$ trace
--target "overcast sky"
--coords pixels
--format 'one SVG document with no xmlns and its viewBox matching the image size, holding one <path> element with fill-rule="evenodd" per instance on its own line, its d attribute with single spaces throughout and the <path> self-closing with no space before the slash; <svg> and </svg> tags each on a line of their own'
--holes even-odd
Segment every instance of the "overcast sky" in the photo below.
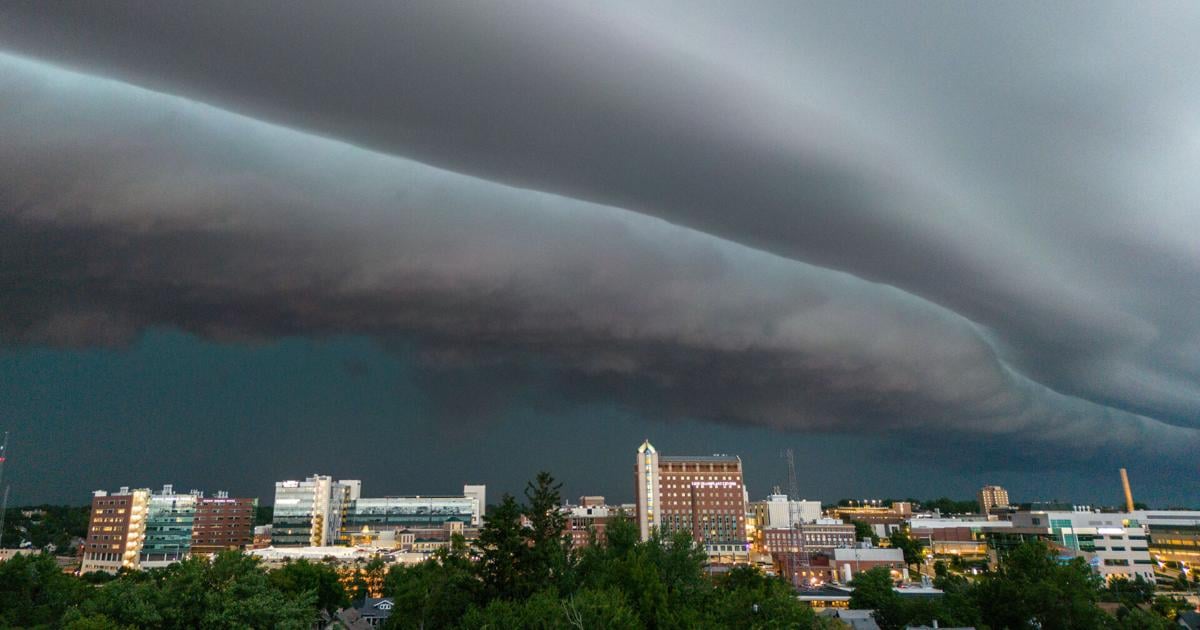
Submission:
<svg viewBox="0 0 1200 630">
<path fill-rule="evenodd" d="M 628 460 L 643 436 L 668 453 L 743 453 L 754 496 L 783 481 L 778 449 L 798 448 L 809 497 L 969 495 L 981 482 L 1009 482 L 1016 497 L 1116 502 L 1115 467 L 1130 467 L 1139 499 L 1197 504 L 1194 455 L 1200 443 L 1200 68 L 1200 8 L 1188 4 L 730 3 L 216 3 L 6 3 L 0 7 L 0 378 L 0 419 L 14 434 L 9 476 L 19 499 L 82 502 L 91 488 L 172 483 L 268 495 L 271 480 L 323 471 L 363 479 L 379 493 L 446 491 L 468 481 L 513 491 L 539 467 L 559 473 L 574 494 L 602 492 L 627 501 Z"/>
</svg>

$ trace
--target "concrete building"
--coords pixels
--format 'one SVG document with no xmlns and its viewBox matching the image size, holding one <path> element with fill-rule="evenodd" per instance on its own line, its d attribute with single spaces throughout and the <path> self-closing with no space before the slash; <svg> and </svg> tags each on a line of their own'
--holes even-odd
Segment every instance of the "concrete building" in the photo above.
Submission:
<svg viewBox="0 0 1200 630">
<path fill-rule="evenodd" d="M 1162 562 L 1182 563 L 1188 567 L 1200 567 L 1200 511 L 1190 510 L 1136 510 L 1130 514 L 1141 525 L 1146 528 L 1149 539 L 1150 552 L 1155 559 Z"/>
<path fill-rule="evenodd" d="M 292 480 L 276 482 L 272 531 L 272 546 L 324 546 L 336 544 L 340 534 L 343 516 L 350 502 L 358 496 L 362 483 L 356 480 L 335 481 L 330 476 L 314 475 L 302 481 Z"/>
<path fill-rule="evenodd" d="M 967 560 L 986 560 L 988 553 L 988 545 L 982 533 L 985 528 L 999 529 L 1011 527 L 1013 523 L 983 516 L 965 516 L 945 518 L 913 518 L 910 522 L 910 535 L 930 549 L 932 554 L 937 557 L 948 558 L 958 557 Z"/>
<path fill-rule="evenodd" d="M 747 503 L 742 473 L 742 463 L 739 457 L 727 455 L 695 456 L 663 456 L 646 440 L 638 449 L 635 466 L 635 490 L 638 526 L 643 539 L 648 539 L 653 531 L 658 530 L 668 536 L 679 531 L 689 532 L 695 540 L 703 545 L 710 556 L 727 556 L 735 561 L 738 556 L 746 556 L 749 551 L 745 524 Z"/>
<path fill-rule="evenodd" d="M 982 488 L 978 494 L 978 501 L 981 513 L 986 514 L 994 508 L 1001 507 L 1008 507 L 1010 504 L 1007 490 L 999 486 L 989 485 Z"/>
<path fill-rule="evenodd" d="M 194 524 L 192 532 L 192 554 L 211 554 L 226 550 L 237 550 L 249 548 L 254 542 L 255 517 L 258 503 L 257 499 L 249 498 L 231 498 L 224 492 L 219 492 L 213 497 L 198 497 L 196 504 Z"/>
<path fill-rule="evenodd" d="M 1000 552 L 1006 551 L 1004 547 L 1032 537 L 1048 540 L 1067 556 L 1084 557 L 1095 572 L 1106 579 L 1121 577 L 1132 579 L 1139 575 L 1150 581 L 1154 581 L 1154 564 L 1150 554 L 1148 533 L 1134 513 L 1104 513 L 1081 506 L 1073 511 L 1030 511 L 1013 513 L 1011 527 L 1003 528 L 990 526 L 983 528 L 990 544 Z"/>
<path fill-rule="evenodd" d="M 795 526 L 798 522 L 811 523 L 816 521 L 822 517 L 822 507 L 819 501 L 789 499 L 788 495 L 776 494 L 768 495 L 765 505 L 767 521 L 764 529 L 786 529 Z"/>
<path fill-rule="evenodd" d="M 904 562 L 903 553 L 900 549 L 890 548 L 875 548 L 867 546 L 859 546 L 850 548 L 840 548 L 833 550 L 832 567 L 837 576 L 830 576 L 830 580 L 839 580 L 847 584 L 860 572 L 882 566 L 890 569 L 894 580 L 907 580 L 907 568 Z"/>
<path fill-rule="evenodd" d="M 140 555 L 144 539 L 150 493 L 148 489 L 131 490 L 123 486 L 118 492 L 112 494 L 98 489 L 93 495 L 88 530 L 83 544 L 80 571 L 84 573 L 99 571 L 115 573 L 122 568 L 137 569 L 140 565 Z"/>
</svg>

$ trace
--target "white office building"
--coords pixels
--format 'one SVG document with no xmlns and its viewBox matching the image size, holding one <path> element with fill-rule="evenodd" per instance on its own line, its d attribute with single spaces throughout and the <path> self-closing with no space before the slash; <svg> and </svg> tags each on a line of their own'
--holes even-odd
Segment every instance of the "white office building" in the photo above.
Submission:
<svg viewBox="0 0 1200 630">
<path fill-rule="evenodd" d="M 800 523 L 814 523 L 823 516 L 820 501 L 797 500 L 789 500 L 788 495 L 778 494 L 773 494 L 768 496 L 766 503 L 767 521 L 763 529 L 789 529 Z"/>
<path fill-rule="evenodd" d="M 1132 579 L 1139 575 L 1150 581 L 1154 581 L 1154 565 L 1149 552 L 1149 535 L 1135 513 L 1104 513 L 1081 507 L 1073 511 L 1045 511 L 1019 512 L 1012 515 L 1012 529 L 1017 530 L 1028 528 L 1047 528 L 1055 542 L 1064 548 L 1086 559 L 1096 572 L 1106 579 L 1117 577 Z"/>
<path fill-rule="evenodd" d="M 347 506 L 360 494 L 361 482 L 357 480 L 334 481 L 330 476 L 314 475 L 302 481 L 292 480 L 276 482 L 272 534 L 272 546 L 327 546 L 337 544 Z"/>
</svg>

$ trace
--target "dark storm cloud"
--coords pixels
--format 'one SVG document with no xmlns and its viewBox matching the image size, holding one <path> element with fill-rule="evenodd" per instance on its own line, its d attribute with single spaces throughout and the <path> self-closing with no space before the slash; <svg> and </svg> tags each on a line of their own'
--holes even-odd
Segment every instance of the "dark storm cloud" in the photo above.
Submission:
<svg viewBox="0 0 1200 630">
<path fill-rule="evenodd" d="M 1200 190 L 1193 175 L 1200 164 L 1200 10 L 1187 4 L 1027 3 L 979 6 L 956 3 L 765 3 L 761 4 L 633 3 L 627 6 L 550 3 L 356 3 L 353 9 L 326 3 L 80 3 L 6 3 L 0 23 L 0 46 L 470 174 L 650 214 L 792 258 L 886 283 L 941 305 L 980 325 L 1009 366 L 1058 391 L 1188 427 L 1200 419 L 1200 246 Z"/>
<path fill-rule="evenodd" d="M 149 327 L 172 326 L 220 340 L 251 340 L 290 335 L 370 334 L 393 343 L 416 343 L 431 395 L 460 403 L 447 411 L 457 416 L 483 415 L 518 398 L 522 388 L 551 387 L 569 400 L 615 400 L 650 417 L 692 418 L 793 429 L 889 432 L 896 435 L 986 436 L 1039 449 L 1071 444 L 1071 457 L 1085 459 L 1114 447 L 1147 454 L 1186 452 L 1197 444 L 1197 432 L 1055 393 L 1010 370 L 973 323 L 952 312 L 890 287 L 748 248 L 638 214 L 479 180 L 246 119 L 189 102 L 0 55 L 0 90 L 7 106 L 0 125 L 0 335 L 10 343 L 63 345 L 124 344 Z"/>
</svg>

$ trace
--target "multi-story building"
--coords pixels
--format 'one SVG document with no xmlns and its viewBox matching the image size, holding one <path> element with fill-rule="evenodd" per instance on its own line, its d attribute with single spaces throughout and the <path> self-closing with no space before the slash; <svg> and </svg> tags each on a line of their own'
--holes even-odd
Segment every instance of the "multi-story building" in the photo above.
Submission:
<svg viewBox="0 0 1200 630">
<path fill-rule="evenodd" d="M 1012 523 L 1008 521 L 993 520 L 996 517 L 978 516 L 937 518 L 929 517 L 913 518 L 910 522 L 910 535 L 927 547 L 934 556 L 982 561 L 986 559 L 988 550 L 987 542 L 981 532 L 987 527 L 994 531 L 1012 527 Z"/>
<path fill-rule="evenodd" d="M 978 494 L 978 502 L 981 513 L 986 514 L 990 512 L 993 508 L 1004 508 L 1010 505 L 1009 495 L 1006 489 L 999 486 L 989 485 L 982 488 Z"/>
<path fill-rule="evenodd" d="M 339 540 L 343 545 L 357 541 L 374 543 L 394 539 L 397 532 L 410 531 L 418 538 L 428 532 L 436 538 L 448 522 L 458 522 L 462 530 L 476 530 L 481 527 L 485 508 L 486 485 L 465 485 L 462 495 L 424 496 L 401 496 L 374 498 L 359 497 L 349 502 L 343 516 Z"/>
<path fill-rule="evenodd" d="M 746 555 L 748 551 L 745 522 L 747 502 L 742 473 L 742 463 L 739 457 L 728 455 L 696 456 L 662 456 L 647 440 L 638 449 L 635 467 L 635 491 L 639 529 L 643 539 L 648 539 L 655 529 L 666 535 L 685 530 L 712 555 Z"/>
<path fill-rule="evenodd" d="M 1188 567 L 1200 567 L 1200 511 L 1188 510 L 1136 510 L 1131 515 L 1147 530 L 1150 552 L 1155 559 L 1162 562 L 1182 563 Z"/>
<path fill-rule="evenodd" d="M 140 568 L 163 567 L 181 560 L 190 554 L 191 544 L 198 492 L 183 494 L 176 493 L 171 484 L 166 484 L 159 493 L 151 494 L 148 501 L 143 543 L 140 552 Z"/>
<path fill-rule="evenodd" d="M 255 516 L 257 505 L 257 499 L 247 498 L 230 498 L 226 492 L 219 492 L 213 497 L 198 497 L 192 533 L 192 554 L 211 554 L 226 550 L 246 549 L 253 544 Z"/>
<path fill-rule="evenodd" d="M 350 502 L 358 498 L 362 483 L 356 480 L 334 481 L 331 476 L 313 475 L 302 481 L 292 480 L 276 482 L 272 531 L 272 546 L 326 546 L 335 544 L 339 539 L 343 517 Z"/>
<path fill-rule="evenodd" d="M 841 506 L 828 510 L 831 517 L 840 519 L 847 523 L 858 521 L 867 523 L 879 537 L 887 537 L 898 529 L 902 529 L 913 514 L 912 504 L 908 502 L 894 502 L 889 506 L 874 505 L 854 506 Z"/>
<path fill-rule="evenodd" d="M 567 533 L 571 535 L 573 548 L 579 548 L 588 545 L 593 532 L 600 543 L 606 540 L 606 530 L 609 522 L 624 512 L 620 506 L 608 506 L 603 496 L 585 496 L 580 498 L 580 505 L 566 506 L 562 509 L 567 519 Z"/>
<path fill-rule="evenodd" d="M 210 553 L 217 550 L 243 548 L 250 543 L 256 499 L 228 498 L 224 492 L 211 500 L 195 489 L 185 494 L 175 492 L 171 484 L 165 484 L 160 492 L 154 493 L 146 489 L 131 490 L 125 486 L 113 495 L 101 490 L 94 493 L 89 527 L 83 547 L 82 572 L 99 571 L 115 572 L 121 568 L 144 569 L 166 566 L 183 559 L 194 553 Z"/>
<path fill-rule="evenodd" d="M 765 505 L 767 521 L 765 529 L 786 529 L 794 526 L 798 523 L 809 523 L 817 521 L 822 515 L 822 509 L 820 501 L 796 500 L 782 494 L 773 494 L 768 496 Z"/>
<path fill-rule="evenodd" d="M 100 571 L 115 573 L 122 568 L 137 569 L 140 565 L 140 555 L 144 538 L 150 491 L 145 489 L 132 490 L 123 486 L 118 492 L 112 494 L 98 489 L 93 495 L 88 529 L 82 549 L 81 573 Z"/>
<path fill-rule="evenodd" d="M 1048 540 L 1067 556 L 1083 557 L 1096 572 L 1106 579 L 1117 577 L 1132 579 L 1138 576 L 1154 581 L 1154 564 L 1149 552 L 1149 535 L 1134 513 L 1106 513 L 1080 507 L 1072 511 L 1030 511 L 1013 513 L 1010 527 L 1000 528 L 984 527 L 983 531 L 991 546 L 1001 553 L 1005 551 L 1005 547 L 1033 537 Z"/>
</svg>

